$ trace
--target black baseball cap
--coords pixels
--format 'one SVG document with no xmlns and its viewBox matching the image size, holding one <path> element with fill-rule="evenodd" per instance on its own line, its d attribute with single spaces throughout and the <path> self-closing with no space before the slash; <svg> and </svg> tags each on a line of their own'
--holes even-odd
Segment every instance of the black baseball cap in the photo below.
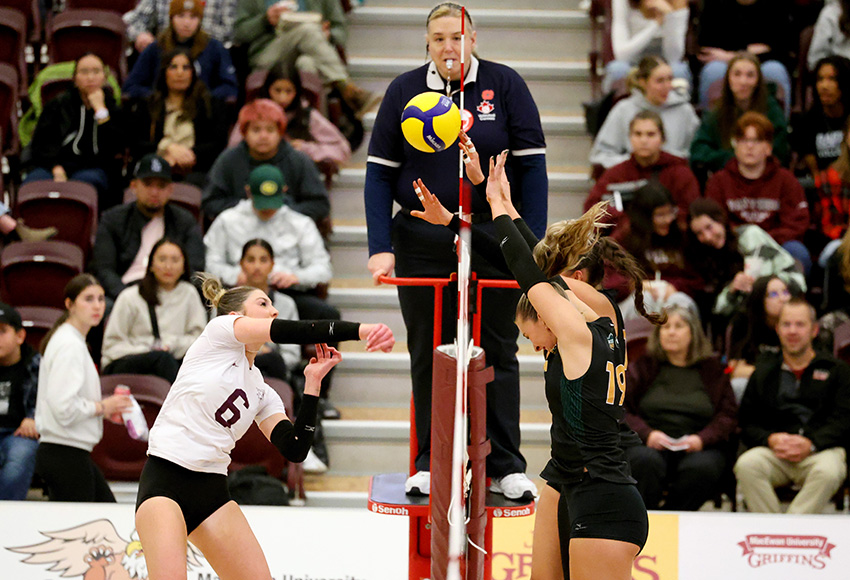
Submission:
<svg viewBox="0 0 850 580">
<path fill-rule="evenodd" d="M 147 154 L 137 164 L 134 177 L 138 179 L 153 178 L 159 178 L 168 181 L 172 181 L 172 174 L 170 165 L 165 159 L 155 154 Z"/>
<path fill-rule="evenodd" d="M 0 324 L 7 324 L 17 331 L 23 328 L 22 319 L 18 311 L 6 303 L 0 302 Z"/>
</svg>

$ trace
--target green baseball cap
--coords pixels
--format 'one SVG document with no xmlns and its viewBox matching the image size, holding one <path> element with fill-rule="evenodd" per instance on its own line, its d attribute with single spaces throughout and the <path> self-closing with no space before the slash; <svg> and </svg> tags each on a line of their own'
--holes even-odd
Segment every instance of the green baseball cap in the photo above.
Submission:
<svg viewBox="0 0 850 580">
<path fill-rule="evenodd" d="M 278 209 L 284 205 L 284 195 L 288 189 L 281 171 L 275 166 L 268 164 L 257 166 L 249 175 L 248 182 L 255 209 L 262 210 Z"/>
</svg>

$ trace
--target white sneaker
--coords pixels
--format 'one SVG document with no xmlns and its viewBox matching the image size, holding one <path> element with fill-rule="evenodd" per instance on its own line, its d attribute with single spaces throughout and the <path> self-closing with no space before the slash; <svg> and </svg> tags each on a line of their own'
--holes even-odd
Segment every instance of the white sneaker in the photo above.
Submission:
<svg viewBox="0 0 850 580">
<path fill-rule="evenodd" d="M 305 473 L 316 474 L 321 474 L 327 472 L 328 467 L 314 452 L 312 448 L 311 448 L 302 464 Z"/>
<path fill-rule="evenodd" d="M 517 501 L 523 500 L 527 501 L 531 501 L 537 497 L 538 491 L 534 483 L 527 477 L 525 473 L 511 473 L 499 479 L 492 478 L 489 490 L 495 493 L 503 494 L 506 498 Z"/>
<path fill-rule="evenodd" d="M 407 495 L 426 496 L 430 494 L 430 471 L 420 471 L 406 479 L 405 492 Z"/>
</svg>

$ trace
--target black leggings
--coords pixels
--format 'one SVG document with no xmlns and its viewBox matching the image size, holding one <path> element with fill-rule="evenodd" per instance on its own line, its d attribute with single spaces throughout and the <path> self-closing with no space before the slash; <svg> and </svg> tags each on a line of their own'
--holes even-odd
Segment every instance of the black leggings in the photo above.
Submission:
<svg viewBox="0 0 850 580">
<path fill-rule="evenodd" d="M 121 374 L 125 373 L 134 374 L 149 374 L 158 376 L 173 383 L 178 373 L 180 364 L 171 353 L 166 351 L 153 350 L 145 353 L 124 356 L 111 362 L 103 371 L 103 375 Z"/>
<path fill-rule="evenodd" d="M 40 443 L 37 449 L 35 471 L 45 483 L 49 500 L 54 501 L 83 502 L 116 502 L 115 498 L 102 473 L 91 457 L 90 452 L 78 448 L 52 443 Z"/>
</svg>

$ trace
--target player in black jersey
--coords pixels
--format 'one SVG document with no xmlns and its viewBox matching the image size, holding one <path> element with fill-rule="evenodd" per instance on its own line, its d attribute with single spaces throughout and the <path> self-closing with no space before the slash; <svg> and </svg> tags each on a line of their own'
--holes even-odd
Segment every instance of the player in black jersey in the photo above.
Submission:
<svg viewBox="0 0 850 580">
<path fill-rule="evenodd" d="M 568 279 L 583 281 L 601 291 L 606 262 L 627 273 L 639 286 L 642 274 L 632 258 L 615 242 L 609 238 L 601 238 L 587 251 L 577 258 L 569 252 L 556 252 L 559 227 L 550 228 L 547 237 L 540 244 L 511 203 L 510 185 L 502 172 L 500 188 L 504 208 L 529 248 L 534 251 L 534 259 L 552 283 L 568 291 Z M 551 481 L 540 494 L 535 522 L 532 560 L 532 577 L 538 580 L 552 580 L 569 579 L 569 560 L 570 516 L 566 498 L 561 495 L 561 486 Z M 423 206 L 423 211 L 412 211 L 411 215 L 437 225 L 445 225 L 458 234 L 460 223 L 458 217 L 447 210 L 420 179 L 412 184 Z M 505 273 L 511 274 L 499 247 L 499 241 L 472 224 L 472 249 Z M 465 154 L 465 164 L 468 176 L 482 197 L 486 195 L 486 183 L 479 167 L 479 159 L 471 140 L 462 132 L 459 143 Z M 617 333 L 616 339 L 617 365 L 626 365 L 625 341 L 622 316 L 611 298 L 605 294 L 609 299 L 615 314 Z M 641 439 L 621 420 L 619 427 L 619 444 L 622 448 L 642 444 Z M 553 370 L 549 371 L 554 376 L 561 376 Z"/>
<path fill-rule="evenodd" d="M 559 577 L 561 550 L 569 549 L 571 579 L 630 579 L 632 562 L 645 542 L 648 530 L 647 512 L 636 489 L 620 443 L 620 423 L 623 417 L 626 357 L 622 322 L 613 303 L 590 285 L 574 279 L 567 280 L 568 291 L 552 283 L 533 259 L 526 240 L 511 218 L 503 198 L 502 171 L 504 156 L 494 164 L 492 160 L 487 192 L 505 260 L 524 292 L 517 310 L 517 326 L 536 348 L 546 352 L 546 393 L 553 416 L 552 434 L 552 456 L 542 475 L 568 502 L 570 539 L 561 537 L 559 545 L 549 541 L 533 550 L 541 576 Z M 574 270 L 584 255 L 597 244 L 599 219 L 604 216 L 604 204 L 598 204 L 578 220 L 551 225 L 542 244 L 543 261 L 558 271 Z M 537 519 L 544 527 L 554 521 L 558 505 L 541 497 Z M 640 271 L 623 253 L 619 265 L 631 279 L 639 279 Z M 639 284 L 635 303 L 640 312 L 655 323 L 663 322 L 662 317 L 645 313 Z M 550 538 L 558 529 L 548 529 Z"/>
</svg>

